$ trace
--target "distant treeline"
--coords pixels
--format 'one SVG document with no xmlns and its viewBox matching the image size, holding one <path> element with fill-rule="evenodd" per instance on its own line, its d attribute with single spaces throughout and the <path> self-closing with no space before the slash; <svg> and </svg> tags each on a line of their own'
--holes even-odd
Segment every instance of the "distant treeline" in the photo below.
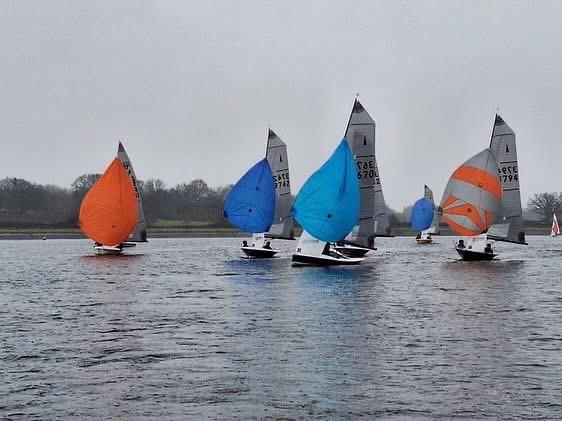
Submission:
<svg viewBox="0 0 562 421">
<path fill-rule="evenodd" d="M 69 189 L 51 185 L 41 185 L 17 178 L 6 178 L 0 181 L 0 226 L 9 227 L 47 226 L 74 227 L 77 223 L 80 204 L 85 194 L 101 174 L 85 174 L 75 179 Z M 145 181 L 139 181 L 144 207 L 146 220 L 150 226 L 194 226 L 225 227 L 230 226 L 223 216 L 223 201 L 232 185 L 211 188 L 202 178 L 168 188 L 161 179 L 150 179 Z M 529 200 L 527 211 L 528 219 L 541 220 L 548 224 L 554 212 L 562 214 L 562 193 L 538 193 Z M 400 212 L 390 210 L 391 224 L 395 226 L 408 224 L 411 211 L 411 205 Z"/>
<path fill-rule="evenodd" d="M 84 196 L 101 174 L 84 174 L 76 179 L 69 189 L 51 185 L 41 185 L 17 178 L 6 178 L 0 181 L 0 226 L 50 226 L 71 227 L 76 226 L 81 202 Z M 149 225 L 161 224 L 166 225 L 186 225 L 229 226 L 223 215 L 223 201 L 231 186 L 211 188 L 203 180 L 199 179 L 167 188 L 162 180 L 151 179 L 144 181 L 139 181 L 146 219 Z"/>
</svg>

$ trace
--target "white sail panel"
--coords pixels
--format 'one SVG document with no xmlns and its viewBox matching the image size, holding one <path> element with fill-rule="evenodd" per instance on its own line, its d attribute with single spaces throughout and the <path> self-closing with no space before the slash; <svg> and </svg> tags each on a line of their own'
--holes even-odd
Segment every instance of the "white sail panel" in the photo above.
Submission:
<svg viewBox="0 0 562 421">
<path fill-rule="evenodd" d="M 269 130 L 266 156 L 273 174 L 274 185 L 276 192 L 276 205 L 273 223 L 267 235 L 269 238 L 279 238 L 294 239 L 293 224 L 293 218 L 290 211 L 292 203 L 289 172 L 289 163 L 287 153 L 287 145 L 271 130 Z"/>
<path fill-rule="evenodd" d="M 501 208 L 494 220 L 494 225 L 499 224 L 509 224 L 507 235 L 495 235 L 498 230 L 492 227 L 489 233 L 491 238 L 501 241 L 515 242 L 525 244 L 525 239 L 520 192 L 519 173 L 515 134 L 512 130 L 499 115 L 496 115 L 490 145 L 490 149 L 498 165 L 498 175 L 501 185 L 503 194 L 501 204 Z"/>
<path fill-rule="evenodd" d="M 127 171 L 132 182 L 134 189 L 137 202 L 137 223 L 133 232 L 129 237 L 129 241 L 138 242 L 147 242 L 147 234 L 142 199 L 136 176 L 131 162 L 121 142 L 119 142 L 117 158 L 118 157 Z"/>
</svg>

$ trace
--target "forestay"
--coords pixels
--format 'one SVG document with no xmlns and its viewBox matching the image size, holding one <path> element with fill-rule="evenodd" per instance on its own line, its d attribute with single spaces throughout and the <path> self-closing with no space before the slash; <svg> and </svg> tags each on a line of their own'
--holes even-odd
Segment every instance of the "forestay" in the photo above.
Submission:
<svg viewBox="0 0 562 421">
<path fill-rule="evenodd" d="M 142 199 L 136 176 L 131 162 L 121 142 L 119 142 L 117 157 L 120 159 L 130 178 L 135 192 L 137 207 L 137 223 L 133 232 L 128 240 L 134 242 L 147 242 L 147 233 L 143 207 Z"/>
<path fill-rule="evenodd" d="M 271 130 L 269 130 L 267 148 L 267 160 L 271 168 L 276 196 L 276 202 L 275 213 L 272 225 L 267 236 L 272 238 L 294 239 L 293 226 L 293 219 L 291 213 L 291 206 L 292 202 L 289 173 L 289 165 L 287 153 L 287 145 Z"/>
<path fill-rule="evenodd" d="M 503 193 L 500 210 L 495 216 L 493 225 L 488 232 L 488 237 L 495 240 L 513 242 L 525 244 L 525 239 L 520 192 L 520 185 L 515 133 L 511 129 L 499 115 L 496 115 L 490 145 L 490 149 L 497 163 L 497 175 L 501 184 L 501 188 Z"/>
<path fill-rule="evenodd" d="M 376 126 L 374 121 L 358 100 L 356 98 L 346 130 L 345 137 L 350 143 L 356 166 L 356 175 L 358 179 L 360 188 L 360 212 L 358 222 L 345 240 L 370 248 L 374 247 L 374 236 L 389 236 L 391 233 L 387 208 L 384 199 L 383 191 L 375 153 L 375 136 Z"/>
<path fill-rule="evenodd" d="M 232 188 L 225 199 L 224 206 L 224 215 L 229 221 L 229 222 L 243 231 L 254 233 L 258 233 L 267 232 L 270 228 L 273 220 L 275 209 L 275 191 L 273 183 L 273 175 L 268 161 L 264 158 L 247 171 L 237 183 Z"/>
<path fill-rule="evenodd" d="M 298 194 L 291 210 L 293 216 L 308 233 L 317 239 L 328 242 L 335 242 L 345 237 L 356 223 L 359 215 L 359 184 L 352 155 L 346 139 L 343 139 L 333 154 L 304 184 Z"/>
<path fill-rule="evenodd" d="M 491 226 L 496 215 L 499 211 L 502 194 L 501 186 L 497 176 L 497 163 L 489 148 L 485 149 L 468 160 L 453 173 L 447 184 L 440 207 L 445 222 L 458 234 L 465 236 L 475 236 L 486 232 Z"/>
</svg>

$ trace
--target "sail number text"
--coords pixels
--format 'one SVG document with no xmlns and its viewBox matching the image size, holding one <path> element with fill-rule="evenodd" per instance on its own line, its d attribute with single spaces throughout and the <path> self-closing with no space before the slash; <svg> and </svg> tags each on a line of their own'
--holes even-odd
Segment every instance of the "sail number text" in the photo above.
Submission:
<svg viewBox="0 0 562 421">
<path fill-rule="evenodd" d="M 358 169 L 357 173 L 358 179 L 365 179 L 369 178 L 374 179 L 376 184 L 380 184 L 379 174 L 375 164 L 374 160 L 363 161 L 357 160 L 356 163 Z"/>
<path fill-rule="evenodd" d="M 278 174 L 273 176 L 274 187 L 275 189 L 283 187 L 290 187 L 289 174 L 287 171 L 286 173 L 284 173 Z"/>
<path fill-rule="evenodd" d="M 498 168 L 499 176 L 499 180 L 504 183 L 514 181 L 518 181 L 518 169 L 517 165 L 513 165 L 511 166 L 506 166 L 500 167 Z"/>
</svg>

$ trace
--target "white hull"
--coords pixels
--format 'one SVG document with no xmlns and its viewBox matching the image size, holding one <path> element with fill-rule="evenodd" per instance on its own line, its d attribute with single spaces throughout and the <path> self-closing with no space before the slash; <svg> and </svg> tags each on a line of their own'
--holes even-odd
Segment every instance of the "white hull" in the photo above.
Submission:
<svg viewBox="0 0 562 421">
<path fill-rule="evenodd" d="M 241 249 L 245 255 L 249 258 L 271 258 L 275 256 L 279 251 L 274 249 L 269 248 L 257 247 L 241 247 Z"/>
<path fill-rule="evenodd" d="M 104 245 L 97 246 L 97 245 L 93 247 L 97 255 L 118 255 L 122 254 L 122 250 L 123 251 L 121 247 L 107 246 L 102 246 Z"/>
<path fill-rule="evenodd" d="M 486 233 L 479 236 L 464 238 L 454 247 L 463 260 L 470 261 L 492 260 L 498 255 L 493 252 L 492 246 L 493 240 L 488 239 Z M 463 246 L 461 246 L 461 241 L 463 242 Z"/>
<path fill-rule="evenodd" d="M 347 244 L 339 244 L 335 243 L 337 244 L 332 244 L 331 248 L 336 251 L 348 257 L 357 258 L 365 256 L 368 252 L 374 249 L 363 247 Z"/>
<path fill-rule="evenodd" d="M 364 260 L 363 258 L 355 258 L 349 257 L 333 249 L 330 244 L 319 240 L 313 237 L 305 231 L 303 231 L 298 244 L 296 252 L 292 256 L 293 265 L 331 266 L 336 265 L 353 265 L 358 264 Z"/>
</svg>

